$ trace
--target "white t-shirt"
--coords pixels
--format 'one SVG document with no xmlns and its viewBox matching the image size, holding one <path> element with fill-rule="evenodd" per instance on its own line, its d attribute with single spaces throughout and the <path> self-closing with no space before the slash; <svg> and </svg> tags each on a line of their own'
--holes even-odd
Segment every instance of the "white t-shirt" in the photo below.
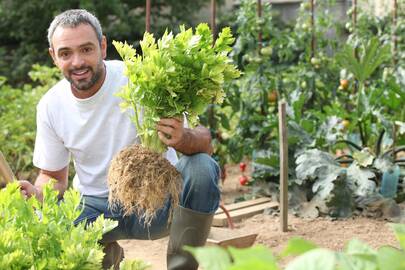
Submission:
<svg viewBox="0 0 405 270">
<path fill-rule="evenodd" d="M 110 162 L 115 154 L 128 145 L 139 142 L 134 124 L 130 120 L 129 115 L 122 112 L 119 106 L 121 99 L 113 95 L 129 82 L 123 73 L 124 67 L 123 61 L 113 61 L 105 61 L 106 69 L 106 77 L 102 86 L 96 94 L 89 98 L 85 99 L 76 98 L 72 93 L 70 83 L 65 79 L 61 80 L 44 95 L 37 106 L 37 130 L 33 162 L 35 166 L 41 169 L 52 171 L 60 170 L 68 165 L 72 156 L 76 172 L 72 185 L 85 195 L 102 196 L 108 196 L 107 175 Z M 175 150 L 170 147 L 165 157 L 174 165 L 177 161 L 177 156 Z"/>
</svg>

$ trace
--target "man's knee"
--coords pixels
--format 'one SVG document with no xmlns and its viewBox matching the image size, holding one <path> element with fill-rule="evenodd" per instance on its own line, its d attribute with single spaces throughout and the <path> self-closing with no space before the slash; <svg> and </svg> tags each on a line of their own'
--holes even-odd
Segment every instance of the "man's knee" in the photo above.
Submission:
<svg viewBox="0 0 405 270">
<path fill-rule="evenodd" d="M 203 153 L 198 153 L 196 154 L 182 157 L 179 162 L 176 166 L 177 168 L 182 174 L 185 179 L 193 181 L 202 182 L 209 184 L 213 184 L 217 185 L 219 177 L 220 171 L 219 167 L 215 160 L 207 154 Z M 208 182 L 212 181 L 212 183 Z"/>
<path fill-rule="evenodd" d="M 183 176 L 183 190 L 181 198 L 181 206 L 192 209 L 196 211 L 204 212 L 208 213 L 215 212 L 219 204 L 220 195 L 220 191 L 218 186 L 218 182 L 220 171 L 218 164 L 207 154 L 201 153 L 189 156 L 183 156 L 176 166 Z"/>
</svg>

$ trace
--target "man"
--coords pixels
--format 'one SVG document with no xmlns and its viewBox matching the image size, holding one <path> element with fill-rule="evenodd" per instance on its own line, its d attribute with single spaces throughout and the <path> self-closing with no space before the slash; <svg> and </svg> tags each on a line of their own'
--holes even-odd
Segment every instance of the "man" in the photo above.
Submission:
<svg viewBox="0 0 405 270">
<path fill-rule="evenodd" d="M 76 172 L 73 184 L 83 195 L 82 206 L 84 210 L 76 222 L 92 222 L 100 215 L 120 221 L 118 227 L 103 236 L 102 242 L 105 247 L 106 255 L 103 262 L 103 267 L 117 266 L 123 257 L 122 249 L 116 241 L 120 239 L 155 239 L 170 234 L 167 256 L 167 269 L 197 269 L 197 264 L 190 254 L 182 250 L 182 245 L 199 246 L 205 243 L 212 221 L 213 214 L 218 207 L 220 194 L 218 186 L 219 170 L 218 166 L 209 155 L 212 151 L 210 132 L 202 126 L 193 129 L 183 128 L 183 122 L 177 119 L 161 119 L 157 126 L 161 140 L 169 147 L 166 157 L 181 172 L 183 179 L 183 189 L 180 200 L 180 206 L 175 209 L 169 233 L 168 226 L 169 204 L 159 210 L 150 227 L 145 227 L 142 221 L 135 215 L 123 217 L 119 210 L 109 210 L 108 199 L 107 173 L 109 164 L 114 155 L 127 146 L 137 142 L 136 130 L 128 116 L 120 112 L 119 104 L 120 100 L 114 94 L 129 82 L 123 74 L 124 67 L 122 61 L 105 61 L 107 42 L 97 18 L 85 10 L 68 10 L 55 17 L 48 30 L 49 52 L 55 64 L 61 71 L 65 78 L 59 82 L 46 93 L 37 106 L 37 132 L 33 162 L 40 170 L 34 185 L 26 181 L 20 181 L 21 189 L 26 196 L 35 196 L 42 201 L 42 186 L 52 178 L 56 179 L 54 186 L 61 198 L 68 185 L 68 163 L 72 157 Z M 178 161 L 174 150 L 184 154 Z"/>
</svg>

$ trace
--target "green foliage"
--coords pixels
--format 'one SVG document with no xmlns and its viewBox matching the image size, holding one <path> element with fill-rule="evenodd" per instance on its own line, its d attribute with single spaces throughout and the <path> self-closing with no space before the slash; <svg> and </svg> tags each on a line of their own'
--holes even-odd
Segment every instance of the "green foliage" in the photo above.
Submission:
<svg viewBox="0 0 405 270">
<path fill-rule="evenodd" d="M 145 28 L 145 0 L 84 1 L 76 0 L 33 0 L 29 1 L 17 0 L 5 0 L 0 2 L 0 74 L 7 77 L 12 86 L 19 86 L 28 81 L 27 74 L 34 63 L 52 65 L 51 59 L 48 54 L 47 29 L 54 16 L 65 10 L 75 8 L 84 8 L 95 14 L 99 19 L 108 40 L 125 40 L 136 45 L 143 35 Z M 168 25 L 175 26 L 182 24 L 192 25 L 199 10 L 207 4 L 207 0 L 180 1 L 174 0 L 153 0 L 151 4 L 151 32 L 161 34 Z M 109 58 L 118 57 L 109 42 Z"/>
<path fill-rule="evenodd" d="M 240 270 L 244 269 L 267 270 L 274 270 L 279 269 L 276 264 L 276 260 L 267 248 L 259 245 L 248 249 L 237 249 L 230 246 L 227 251 L 220 247 L 213 246 L 211 247 L 200 248 L 186 247 L 185 249 L 191 252 L 198 261 L 203 269 L 212 270 Z"/>
<path fill-rule="evenodd" d="M 44 186 L 44 199 L 42 205 L 33 197 L 27 200 L 22 197 L 17 183 L 12 183 L 0 191 L 0 244 L 0 269 L 7 269 L 42 269 L 101 269 L 101 263 L 104 255 L 99 241 L 103 234 L 115 227 L 117 222 L 108 220 L 100 217 L 85 229 L 85 222 L 74 227 L 74 221 L 80 214 L 78 207 L 80 200 L 80 194 L 73 190 L 65 191 L 64 199 L 58 206 L 57 192 L 51 188 L 51 184 Z"/>
<path fill-rule="evenodd" d="M 390 246 L 381 246 L 378 250 L 374 250 L 364 243 L 355 239 L 351 240 L 346 246 L 345 251 L 334 251 L 318 247 L 313 243 L 297 238 L 290 239 L 286 247 L 279 257 L 275 257 L 266 247 L 260 245 L 244 249 L 237 249 L 230 247 L 226 250 L 219 247 L 203 247 L 197 248 L 187 247 L 186 250 L 190 251 L 205 270 L 248 270 L 252 269 L 263 270 L 277 270 L 281 269 L 290 270 L 384 270 L 397 270 L 404 269 L 405 265 L 405 253 L 404 249 L 405 229 L 405 225 L 401 224 L 393 224 L 392 226 L 402 248 L 398 249 Z M 288 256 L 298 256 L 288 263 L 285 268 L 281 268 L 278 263 L 278 259 L 282 259 Z"/>
<path fill-rule="evenodd" d="M 292 186 L 303 180 L 297 176 L 295 158 L 301 154 L 301 160 L 310 157 L 302 154 L 306 149 L 315 148 L 326 152 L 346 151 L 359 166 L 382 172 L 382 164 L 394 164 L 394 160 L 380 156 L 374 148 L 378 141 L 381 130 L 386 130 L 383 140 L 379 142 L 382 153 L 391 147 L 395 137 L 396 146 L 405 144 L 405 137 L 400 132 L 405 114 L 404 102 L 402 52 L 397 50 L 398 64 L 389 61 L 392 57 L 391 30 L 395 30 L 398 40 L 403 38 L 403 33 L 391 28 L 392 16 L 378 17 L 358 9 L 358 24 L 347 32 L 342 32 L 344 21 L 338 21 L 332 16 L 336 11 L 335 1 L 316 1 L 315 16 L 311 22 L 311 1 L 303 1 L 299 8 L 297 19 L 289 24 L 280 21 L 271 4 L 263 3 L 262 17 L 257 16 L 257 0 L 243 0 L 234 25 L 238 34 L 232 55 L 244 74 L 226 88 L 227 98 L 221 106 L 215 107 L 216 116 L 211 127 L 215 136 L 215 152 L 224 160 L 238 162 L 244 157 L 251 158 L 253 170 L 251 184 L 255 185 L 255 181 L 267 181 L 271 187 L 278 185 L 279 165 L 279 145 L 277 101 L 284 99 L 287 103 L 289 180 Z M 336 170 L 320 169 L 314 158 L 314 166 L 321 181 L 306 181 L 302 190 L 314 186 L 314 190 L 308 193 L 318 201 L 312 205 L 319 205 L 322 199 L 335 207 L 328 207 L 323 201 L 324 209 L 336 216 L 345 216 L 351 214 L 354 204 L 353 189 L 346 180 L 346 176 L 338 177 L 342 171 L 335 161 Z M 353 141 L 362 148 L 371 148 L 371 153 L 357 151 L 353 153 L 344 145 L 335 143 L 341 139 Z M 366 175 L 352 166 L 349 171 L 360 177 Z M 398 28 L 402 28 L 403 12 L 398 11 Z M 258 38 L 260 31 L 262 35 L 261 45 Z M 382 176 L 378 175 L 374 178 L 378 182 Z M 378 162 L 370 164 L 377 156 Z M 265 193 L 273 192 L 270 187 Z M 313 38 L 315 47 L 311 48 Z M 352 21 L 348 15 L 347 21 Z M 403 46 L 398 42 L 397 47 Z"/>
<path fill-rule="evenodd" d="M 14 172 L 18 173 L 18 176 L 28 179 L 33 172 L 32 159 L 32 154 L 34 146 L 36 125 L 35 119 L 36 115 L 36 105 L 44 93 L 54 84 L 59 80 L 61 75 L 57 69 L 44 66 L 34 65 L 30 74 L 32 80 L 37 83 L 37 86 L 26 84 L 19 88 L 12 88 L 7 82 L 5 78 L 0 78 L 0 121 L 1 125 L 0 136 L 0 148 L 10 164 Z"/>
<path fill-rule="evenodd" d="M 137 55 L 132 46 L 118 42 L 113 42 L 124 61 L 126 66 L 126 74 L 131 82 L 118 94 L 123 100 L 122 106 L 126 108 L 131 107 L 134 112 L 133 121 L 137 127 L 143 146 L 162 153 L 166 148 L 159 139 L 155 127 L 160 118 L 175 117 L 181 117 L 185 114 L 191 126 L 195 126 L 198 120 L 198 116 L 202 114 L 210 103 L 222 103 L 225 94 L 223 88 L 224 83 L 239 76 L 239 72 L 232 64 L 227 55 L 231 49 L 230 45 L 234 42 L 229 28 L 224 28 L 219 34 L 218 38 L 212 47 L 213 39 L 210 29 L 207 24 L 199 24 L 194 33 L 191 28 L 187 30 L 182 26 L 180 33 L 176 35 L 166 32 L 157 42 L 152 34 L 146 33 L 141 43 L 142 55 Z M 139 119 L 142 113 L 142 120 Z"/>
<path fill-rule="evenodd" d="M 102 270 L 103 248 L 99 242 L 104 234 L 116 227 L 119 222 L 107 219 L 101 216 L 89 225 L 84 222 L 75 226 L 74 222 L 81 213 L 79 205 L 81 198 L 79 193 L 72 189 L 66 190 L 63 201 L 58 201 L 58 191 L 52 189 L 53 182 L 46 184 L 43 189 L 43 202 L 41 203 L 33 197 L 26 199 L 21 195 L 19 184 L 15 182 L 0 190 L 0 269 L 10 269 L 17 270 L 21 269 L 50 270 L 59 269 Z M 144 270 L 149 269 L 149 265 L 139 260 L 123 260 L 120 265 L 121 270 Z"/>
<path fill-rule="evenodd" d="M 336 46 L 337 41 L 326 37 L 326 33 L 334 23 L 327 11 L 315 17 L 316 30 L 314 34 L 317 41 L 316 51 L 312 52 L 310 43 L 312 31 L 308 23 L 309 15 L 305 7 L 309 2 L 305 1 L 300 9 L 297 21 L 287 24 L 281 21 L 268 3 L 263 3 L 263 17 L 257 17 L 257 1 L 246 0 L 241 2 L 236 23 L 238 35 L 232 54 L 244 75 L 227 87 L 227 98 L 222 106 L 214 109 L 222 118 L 216 118 L 216 127 L 212 127 L 220 130 L 223 139 L 218 139 L 219 143 L 227 145 L 229 157 L 221 157 L 237 163 L 244 156 L 262 159 L 255 164 L 254 179 L 270 181 L 278 176 L 279 168 L 273 157 L 278 153 L 278 135 L 277 100 L 285 99 L 288 103 L 287 111 L 289 120 L 289 159 L 292 166 L 289 174 L 294 175 L 294 153 L 303 147 L 318 143 L 327 144 L 319 139 L 324 137 L 325 133 L 317 133 L 317 127 L 324 121 L 313 115 L 314 107 L 318 111 L 329 104 L 335 99 L 336 93 L 332 89 L 338 88 L 339 78 L 339 69 L 330 53 Z M 316 8 L 329 10 L 330 1 L 321 1 Z M 318 63 L 314 66 L 311 62 L 312 53 L 315 55 Z M 272 160 L 264 161 L 272 166 L 263 167 L 263 158 Z M 262 44 L 258 43 L 259 30 L 262 34 Z M 228 128 L 222 123 L 229 123 Z M 260 51 L 259 44 L 263 47 Z M 227 117 L 227 121 L 222 120 Z"/>
<path fill-rule="evenodd" d="M 316 208 L 322 213 L 340 217 L 346 217 L 351 215 L 355 205 L 353 197 L 366 197 L 375 193 L 377 189 L 375 173 L 370 169 L 361 167 L 359 163 L 355 162 L 347 168 L 343 168 L 330 154 L 314 149 L 305 151 L 298 156 L 296 161 L 297 165 L 296 170 L 297 184 L 305 186 L 305 181 L 313 181 L 312 188 L 313 197 L 310 198 L 312 207 Z"/>
<path fill-rule="evenodd" d="M 132 260 L 124 259 L 120 264 L 120 270 L 147 270 L 151 268 L 151 265 L 140 260 Z"/>
<path fill-rule="evenodd" d="M 343 49 L 341 53 L 337 55 L 337 59 L 340 64 L 349 71 L 362 83 L 366 81 L 381 64 L 390 59 L 391 56 L 390 51 L 390 45 L 384 45 L 382 47 L 377 37 L 373 37 L 368 43 L 363 45 L 360 50 L 357 50 L 350 45 L 346 45 Z M 355 56 L 358 54 L 358 57 Z"/>
</svg>

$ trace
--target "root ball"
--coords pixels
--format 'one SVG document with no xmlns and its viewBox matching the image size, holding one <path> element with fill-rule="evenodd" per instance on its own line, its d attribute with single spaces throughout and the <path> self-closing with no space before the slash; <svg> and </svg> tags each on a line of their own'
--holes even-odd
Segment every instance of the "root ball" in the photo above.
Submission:
<svg viewBox="0 0 405 270">
<path fill-rule="evenodd" d="M 163 207 L 167 198 L 170 197 L 171 201 L 171 211 L 179 202 L 179 195 L 181 191 L 182 180 L 181 175 L 169 161 L 160 154 L 151 151 L 139 145 L 131 145 L 118 153 L 113 159 L 110 166 L 108 174 L 109 196 L 109 202 L 111 207 L 121 206 L 124 211 L 124 215 L 137 214 L 140 218 L 144 218 L 145 224 L 149 225 L 155 215 L 157 210 Z"/>
</svg>

